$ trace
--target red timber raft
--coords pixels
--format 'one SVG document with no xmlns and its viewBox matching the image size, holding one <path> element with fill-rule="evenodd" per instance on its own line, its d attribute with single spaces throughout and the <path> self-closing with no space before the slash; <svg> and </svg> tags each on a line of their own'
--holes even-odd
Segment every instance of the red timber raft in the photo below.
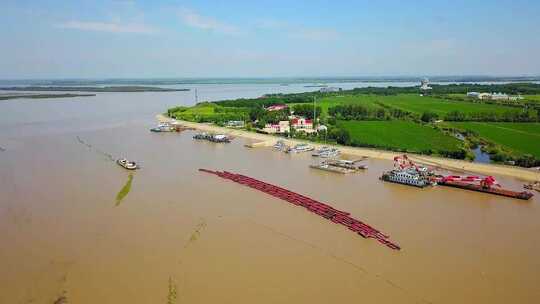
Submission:
<svg viewBox="0 0 540 304">
<path fill-rule="evenodd" d="M 209 173 L 261 191 L 296 205 L 305 207 L 309 211 L 330 220 L 335 223 L 341 224 L 347 227 L 354 232 L 365 238 L 373 238 L 390 248 L 396 250 L 402 249 L 398 245 L 388 240 L 389 236 L 370 226 L 358 220 L 351 217 L 350 213 L 338 210 L 326 204 L 294 192 L 247 176 L 226 171 L 221 172 L 204 169 L 199 169 L 199 171 Z"/>
</svg>

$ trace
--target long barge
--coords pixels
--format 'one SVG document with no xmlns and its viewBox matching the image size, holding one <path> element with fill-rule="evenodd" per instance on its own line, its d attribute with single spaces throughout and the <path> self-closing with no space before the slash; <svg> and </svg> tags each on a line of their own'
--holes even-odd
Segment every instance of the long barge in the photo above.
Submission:
<svg viewBox="0 0 540 304">
<path fill-rule="evenodd" d="M 297 193 L 244 175 L 232 173 L 227 171 L 215 171 L 204 169 L 199 169 L 199 171 L 215 175 L 266 193 L 295 205 L 304 207 L 309 211 L 327 219 L 335 223 L 346 226 L 350 230 L 365 238 L 373 238 L 382 244 L 394 250 L 401 250 L 400 246 L 389 240 L 389 236 L 374 228 L 350 216 L 350 213 L 336 209 L 329 205 Z"/>
<path fill-rule="evenodd" d="M 315 165 L 311 165 L 308 167 L 315 169 L 336 173 L 345 174 L 357 172 L 355 170 L 349 169 L 331 165 L 329 164 L 322 163 L 322 164 Z"/>
<path fill-rule="evenodd" d="M 492 187 L 486 187 L 481 185 L 468 183 L 466 182 L 441 179 L 436 183 L 439 185 L 446 186 L 463 189 L 492 194 L 513 198 L 525 200 L 529 200 L 533 195 L 532 193 L 525 191 L 519 192 L 500 188 Z"/>
</svg>

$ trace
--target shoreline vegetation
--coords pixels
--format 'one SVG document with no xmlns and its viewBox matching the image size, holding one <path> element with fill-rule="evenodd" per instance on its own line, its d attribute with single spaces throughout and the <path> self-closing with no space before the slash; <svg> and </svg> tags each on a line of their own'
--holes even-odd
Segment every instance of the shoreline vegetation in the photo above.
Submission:
<svg viewBox="0 0 540 304">
<path fill-rule="evenodd" d="M 419 86 L 399 87 L 367 87 L 348 90 L 332 87 L 326 87 L 314 92 L 282 94 L 269 94 L 249 99 L 243 98 L 210 102 L 201 102 L 191 107 L 179 106 L 167 110 L 167 116 L 180 120 L 202 123 L 212 123 L 219 126 L 233 125 L 248 131 L 271 133 L 283 137 L 356 147 L 371 148 L 395 152 L 465 160 L 475 160 L 479 150 L 489 155 L 488 162 L 524 167 L 540 167 L 540 103 L 530 96 L 540 96 L 540 84 L 530 83 L 507 83 L 503 84 L 434 84 L 423 90 Z M 469 96 L 469 92 L 498 92 L 487 98 L 476 98 Z M 309 126 L 292 125 L 299 119 L 307 119 Z M 507 134 L 513 134 L 510 139 L 496 134 L 503 131 Z"/>
<path fill-rule="evenodd" d="M 401 153 L 370 148 L 353 147 L 334 144 L 328 144 L 318 143 L 306 140 L 289 138 L 285 139 L 276 136 L 248 131 L 223 127 L 206 123 L 200 123 L 173 119 L 163 114 L 157 114 L 156 119 L 160 122 L 171 122 L 176 121 L 184 126 L 196 129 L 205 132 L 209 132 L 227 134 L 236 137 L 241 137 L 255 141 L 249 147 L 271 147 L 278 140 L 282 139 L 287 144 L 292 146 L 301 143 L 308 143 L 318 149 L 323 146 L 328 146 L 339 149 L 344 154 L 355 157 L 361 157 L 366 156 L 372 158 L 392 161 L 396 155 L 397 157 Z M 435 167 L 460 172 L 472 172 L 489 175 L 503 175 L 529 181 L 533 181 L 540 180 L 540 171 L 523 168 L 519 167 L 495 164 L 474 163 L 469 161 L 438 157 L 428 156 L 410 153 L 408 155 L 410 159 L 416 162 Z"/>
<path fill-rule="evenodd" d="M 165 92 L 186 91 L 190 91 L 190 89 L 183 88 L 179 89 L 170 88 L 166 88 L 147 86 L 106 86 L 102 87 L 76 86 L 24 86 L 20 87 L 4 87 L 0 88 L 0 90 L 9 91 L 21 91 L 25 92 L 32 91 L 59 91 L 57 92 L 65 91 L 88 92 Z"/>
<path fill-rule="evenodd" d="M 96 96 L 96 94 L 81 94 L 65 93 L 63 94 L 0 94 L 0 100 L 22 99 L 38 99 L 59 98 L 82 97 L 89 97 Z"/>
</svg>

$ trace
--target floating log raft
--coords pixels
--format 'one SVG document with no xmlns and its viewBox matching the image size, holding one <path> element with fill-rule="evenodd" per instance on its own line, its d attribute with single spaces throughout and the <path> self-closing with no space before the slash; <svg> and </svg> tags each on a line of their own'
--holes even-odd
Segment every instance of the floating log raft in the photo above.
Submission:
<svg viewBox="0 0 540 304">
<path fill-rule="evenodd" d="M 392 249 L 397 250 L 401 249 L 398 245 L 388 240 L 389 236 L 374 228 L 356 219 L 352 218 L 348 212 L 338 210 L 326 204 L 313 199 L 291 191 L 244 175 L 223 171 L 215 171 L 204 169 L 199 169 L 199 171 L 212 174 L 261 191 L 291 203 L 295 205 L 302 206 L 311 212 L 330 220 L 335 223 L 341 224 L 365 238 L 373 238 Z"/>
</svg>

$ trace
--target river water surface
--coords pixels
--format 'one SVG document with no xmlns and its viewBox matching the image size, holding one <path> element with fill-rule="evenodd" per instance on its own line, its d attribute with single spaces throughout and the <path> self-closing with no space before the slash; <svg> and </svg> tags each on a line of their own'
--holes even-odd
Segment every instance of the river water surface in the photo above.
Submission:
<svg viewBox="0 0 540 304">
<path fill-rule="evenodd" d="M 527 202 L 449 188 L 418 189 L 379 181 L 378 176 L 393 165 L 389 161 L 368 160 L 369 170 L 354 175 L 342 176 L 310 169 L 311 155 L 284 155 L 267 148 L 249 149 L 242 147 L 248 140 L 237 138 L 230 144 L 222 145 L 192 140 L 193 132 L 154 134 L 147 130 L 155 124 L 155 115 L 172 106 L 193 104 L 193 92 L 161 93 L 97 93 L 96 97 L 44 100 L 0 101 L 0 303 L 341 303 L 540 303 L 540 258 L 540 212 L 538 195 Z M 279 185 L 330 204 L 390 235 L 404 249 L 395 252 L 371 239 L 364 239 L 344 228 L 268 195 L 214 176 L 197 172 L 198 168 L 228 170 L 241 173 Z M 307 90 L 302 85 L 198 85 L 199 100 L 259 96 L 265 93 Z M 110 159 L 122 156 L 139 161 L 142 168 L 131 176 Z M 521 189 L 522 183 L 518 180 L 499 177 L 499 181 L 510 188 Z"/>
</svg>

